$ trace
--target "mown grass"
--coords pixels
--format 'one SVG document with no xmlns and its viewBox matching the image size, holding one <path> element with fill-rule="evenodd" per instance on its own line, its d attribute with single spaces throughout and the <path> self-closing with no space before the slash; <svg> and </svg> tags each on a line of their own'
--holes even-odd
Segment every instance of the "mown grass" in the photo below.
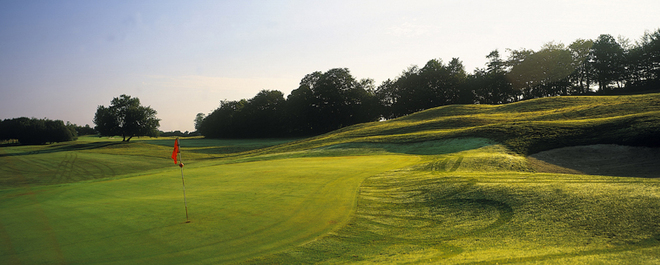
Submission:
<svg viewBox="0 0 660 265">
<path fill-rule="evenodd" d="M 186 223 L 179 169 L 171 161 L 169 157 L 158 161 L 170 168 L 143 169 L 139 174 L 125 168 L 118 177 L 72 183 L 68 181 L 51 177 L 48 183 L 32 182 L 19 187 L 7 187 L 0 191 L 0 258 L 11 263 L 63 263 L 80 264 L 103 263 L 128 263 L 167 264 L 227 262 L 271 252 L 308 241 L 345 224 L 355 205 L 357 187 L 364 178 L 382 172 L 416 163 L 420 158 L 413 156 L 386 154 L 381 155 L 263 159 L 254 162 L 226 161 L 218 165 L 185 167 L 187 195 L 191 223 Z M 106 154 L 116 152 L 118 148 L 127 148 L 132 154 L 118 164 L 149 163 L 154 146 L 145 147 L 143 143 L 123 144 L 119 147 L 112 145 L 93 151 L 92 158 L 108 162 L 122 156 Z M 71 156 L 83 156 L 87 150 L 40 154 L 54 161 Z M 44 173 L 25 170 L 12 171 L 2 170 L 3 176 L 18 174 L 25 176 L 40 175 Z M 34 165 L 33 161 L 17 160 L 13 155 L 0 158 L 15 164 Z M 72 170 L 67 173 L 74 176 L 87 175 L 83 171 Z M 107 165 L 107 169 L 120 171 L 121 165 Z M 86 162 L 79 159 L 71 163 L 73 168 Z M 149 155 L 138 156 L 141 151 Z"/>
<path fill-rule="evenodd" d="M 499 106 L 476 105 L 439 107 L 390 121 L 360 124 L 313 138 L 253 141 L 182 138 L 190 223 L 185 223 L 180 171 L 170 160 L 173 138 L 141 138 L 126 144 L 117 139 L 83 137 L 76 142 L 39 146 L 0 146 L 0 260 L 7 264 L 209 264 L 228 263 L 251 264 L 405 263 L 476 264 L 533 263 L 538 264 L 591 263 L 632 264 L 657 263 L 660 258 L 660 183 L 657 179 L 535 172 L 541 162 L 528 159 L 525 155 L 558 147 L 597 143 L 656 146 L 659 129 L 660 94 L 614 97 L 565 97 L 534 100 Z M 544 163 L 549 172 L 562 167 Z"/>
</svg>

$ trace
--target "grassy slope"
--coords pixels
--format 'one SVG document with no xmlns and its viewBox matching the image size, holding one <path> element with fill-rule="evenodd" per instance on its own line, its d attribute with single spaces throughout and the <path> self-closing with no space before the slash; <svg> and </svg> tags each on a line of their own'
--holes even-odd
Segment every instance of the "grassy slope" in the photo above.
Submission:
<svg viewBox="0 0 660 265">
<path fill-rule="evenodd" d="M 271 147 L 272 152 L 305 149 L 350 142 L 389 143 L 408 143 L 460 137 L 478 137 L 491 139 L 502 143 L 510 149 L 521 154 L 530 154 L 559 147 L 602 143 L 634 145 L 660 146 L 660 140 L 657 136 L 660 131 L 660 94 L 644 94 L 646 95 L 626 96 L 560 97 L 531 100 L 504 105 L 452 105 L 427 110 L 389 121 L 368 123 L 347 127 L 341 130 L 307 140 Z"/>
<path fill-rule="evenodd" d="M 252 143 L 209 142 L 184 139 L 187 187 L 192 223 L 185 225 L 178 168 L 172 166 L 169 142 L 145 140 L 130 144 L 84 139 L 78 142 L 48 146 L 0 147 L 0 248 L 0 259 L 13 263 L 83 263 L 214 264 L 219 262 L 264 263 L 482 263 L 488 264 L 518 262 L 547 263 L 603 262 L 610 263 L 654 263 L 660 258 L 660 228 L 656 223 L 660 214 L 660 183 L 654 179 L 534 173 L 524 154 L 562 146 L 596 143 L 656 144 L 659 129 L 660 94 L 616 97 L 566 97 L 535 100 L 500 106 L 449 106 L 429 110 L 390 121 L 357 125 L 314 138 L 258 149 L 276 142 Z"/>
</svg>

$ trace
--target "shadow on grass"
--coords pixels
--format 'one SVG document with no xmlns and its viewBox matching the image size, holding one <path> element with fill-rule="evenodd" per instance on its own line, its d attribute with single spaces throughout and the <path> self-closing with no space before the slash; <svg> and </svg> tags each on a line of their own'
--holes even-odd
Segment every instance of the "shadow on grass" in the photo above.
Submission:
<svg viewBox="0 0 660 265">
<path fill-rule="evenodd" d="M 593 145 L 568 147 L 549 150 L 532 155 L 531 157 L 557 167 L 537 167 L 537 172 L 553 173 L 583 174 L 628 177 L 660 178 L 660 148 L 638 147 L 608 144 Z"/>
<path fill-rule="evenodd" d="M 298 138 L 277 138 L 255 139 L 218 139 L 196 138 L 180 138 L 179 143 L 181 148 L 185 148 L 187 151 L 192 152 L 206 154 L 219 154 L 221 155 L 238 153 L 250 151 L 264 148 L 299 140 Z M 162 140 L 145 140 L 144 143 L 172 147 L 175 141 L 171 139 L 164 139 Z"/>
<path fill-rule="evenodd" d="M 56 153 L 61 152 L 73 151 L 88 150 L 102 148 L 116 145 L 123 144 L 123 142 L 107 142 L 95 142 L 76 144 L 66 144 L 62 145 L 60 144 L 53 146 L 47 146 L 43 148 L 38 150 L 22 152 L 12 153 L 6 153 L 0 154 L 0 157 L 11 156 L 20 156 L 38 154 Z M 16 146 L 22 146 L 20 145 L 13 145 Z"/>
<path fill-rule="evenodd" d="M 207 154 L 229 154 L 238 153 L 259 149 L 264 147 L 251 147 L 229 146 L 223 146 L 221 147 L 205 148 L 197 149 L 193 149 L 189 151 L 191 152 Z"/>
<path fill-rule="evenodd" d="M 347 152 L 363 152 L 367 153 L 372 152 L 384 152 L 417 155 L 438 155 L 454 153 L 468 150 L 477 149 L 482 147 L 497 144 L 493 141 L 485 138 L 455 138 L 453 139 L 438 140 L 410 143 L 347 143 L 334 145 L 317 149 L 318 150 L 329 151 L 338 153 Z"/>
</svg>

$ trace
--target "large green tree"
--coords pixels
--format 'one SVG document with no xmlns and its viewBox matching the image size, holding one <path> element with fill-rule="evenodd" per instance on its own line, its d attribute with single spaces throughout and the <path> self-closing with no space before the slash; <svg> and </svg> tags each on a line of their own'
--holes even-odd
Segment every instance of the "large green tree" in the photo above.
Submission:
<svg viewBox="0 0 660 265">
<path fill-rule="evenodd" d="M 627 67 L 629 71 L 628 82 L 625 84 L 638 88 L 648 88 L 659 87 L 660 83 L 660 29 L 653 32 L 646 32 L 633 48 L 629 51 L 627 61 Z"/>
<path fill-rule="evenodd" d="M 573 59 L 572 66 L 575 70 L 572 76 L 572 80 L 576 89 L 575 89 L 578 94 L 585 94 L 589 92 L 593 77 L 593 71 L 589 62 L 592 58 L 592 47 L 594 43 L 592 40 L 578 39 L 569 45 L 568 47 Z"/>
<path fill-rule="evenodd" d="M 286 101 L 282 92 L 277 90 L 262 90 L 251 99 L 248 100 L 248 104 L 244 108 L 241 122 L 243 129 L 241 135 L 243 137 L 274 137 L 284 135 L 283 130 L 285 129 L 282 123 L 284 110 Z"/>
<path fill-rule="evenodd" d="M 592 66 L 594 70 L 595 78 L 599 85 L 599 90 L 602 91 L 608 90 L 611 83 L 617 83 L 618 88 L 621 88 L 621 83 L 625 76 L 625 49 L 610 35 L 602 33 L 594 43 L 592 47 L 592 51 L 593 59 Z"/>
<path fill-rule="evenodd" d="M 453 58 L 448 64 L 444 64 L 442 60 L 436 59 L 429 60 L 424 67 L 411 66 L 398 77 L 395 81 L 389 80 L 385 81 L 375 92 L 376 96 L 380 101 L 383 107 L 383 116 L 386 118 L 393 118 L 398 117 L 419 111 L 439 106 L 466 102 L 471 103 L 473 102 L 471 91 L 465 89 L 465 85 L 467 80 L 467 76 L 462 63 L 458 58 Z"/>
<path fill-rule="evenodd" d="M 198 113 L 195 118 L 194 123 L 195 121 L 195 130 L 198 131 L 199 131 L 206 116 L 204 113 Z"/>
<path fill-rule="evenodd" d="M 334 68 L 323 73 L 319 71 L 306 75 L 301 81 L 298 89 L 292 91 L 288 98 L 288 112 L 292 121 L 291 127 L 294 134 L 313 134 L 322 133 L 359 123 L 377 120 L 379 116 L 377 112 L 378 101 L 375 95 L 373 81 L 368 79 L 356 80 L 347 68 Z"/>
<path fill-rule="evenodd" d="M 512 51 L 512 55 L 508 62 L 511 67 L 511 69 L 507 75 L 512 84 L 515 89 L 521 91 L 524 99 L 563 95 L 568 95 L 571 87 L 569 76 L 575 71 L 572 54 L 563 44 L 548 43 L 542 47 L 542 49 L 536 52 L 523 50 L 524 51 Z"/>
<path fill-rule="evenodd" d="M 476 69 L 473 74 L 469 75 L 466 87 L 467 87 L 473 90 L 472 97 L 474 102 L 464 102 L 467 103 L 472 103 L 476 102 L 482 104 L 500 104 L 513 102 L 518 100 L 518 92 L 514 90 L 506 75 L 507 74 L 506 63 L 500 56 L 499 50 L 494 50 L 486 56 L 488 60 L 486 69 Z"/>
<path fill-rule="evenodd" d="M 150 107 L 141 106 L 138 98 L 123 94 L 117 98 L 113 98 L 110 107 L 98 106 L 94 119 L 96 125 L 95 129 L 103 136 L 122 136 L 124 141 L 128 142 L 133 136 L 158 136 L 159 119 L 156 118 L 157 112 Z"/>
</svg>

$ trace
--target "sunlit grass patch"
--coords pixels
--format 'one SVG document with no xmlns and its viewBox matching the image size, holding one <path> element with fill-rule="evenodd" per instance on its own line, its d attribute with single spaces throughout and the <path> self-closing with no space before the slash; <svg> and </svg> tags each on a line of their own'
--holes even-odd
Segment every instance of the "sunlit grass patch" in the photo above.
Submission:
<svg viewBox="0 0 660 265">
<path fill-rule="evenodd" d="M 321 239 L 281 253 L 264 257 L 254 262 L 295 263 L 299 262 L 342 263 L 364 262 L 405 263 L 411 262 L 453 264 L 469 263 L 550 262 L 579 262 L 632 263 L 653 258 L 655 251 L 660 250 L 660 229 L 654 220 L 660 217 L 660 183 L 654 180 L 646 180 L 578 175 L 516 173 L 432 173 L 427 170 L 409 169 L 393 171 L 369 178 L 362 184 L 356 214 L 346 227 Z M 322 257 L 314 253 L 326 253 Z M 638 255 L 648 255 L 644 259 Z"/>
</svg>

